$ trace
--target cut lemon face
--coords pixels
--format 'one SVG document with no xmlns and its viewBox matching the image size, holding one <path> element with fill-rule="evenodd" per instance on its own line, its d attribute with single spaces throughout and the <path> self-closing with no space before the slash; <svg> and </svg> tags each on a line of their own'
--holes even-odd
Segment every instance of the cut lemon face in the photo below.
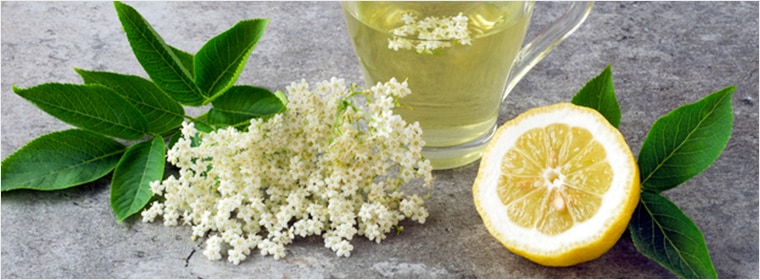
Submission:
<svg viewBox="0 0 760 280">
<path fill-rule="evenodd" d="M 639 199 L 640 191 L 638 166 L 629 148 L 620 132 L 595 110 L 567 103 L 561 103 L 529 110 L 501 126 L 484 151 L 478 174 L 473 186 L 474 203 L 489 233 L 514 253 L 537 263 L 548 266 L 569 266 L 598 258 L 615 244 L 625 230 Z"/>
</svg>

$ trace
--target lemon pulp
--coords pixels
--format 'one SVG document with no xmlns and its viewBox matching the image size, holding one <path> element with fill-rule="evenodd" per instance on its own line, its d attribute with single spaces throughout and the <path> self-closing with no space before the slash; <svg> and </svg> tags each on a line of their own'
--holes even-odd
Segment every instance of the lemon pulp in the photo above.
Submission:
<svg viewBox="0 0 760 280">
<path fill-rule="evenodd" d="M 602 197 L 612 182 L 612 173 L 603 148 L 586 129 L 560 124 L 553 124 L 543 128 L 535 128 L 520 136 L 513 147 L 503 157 L 500 176 L 497 189 L 499 197 L 503 204 L 507 206 L 507 216 L 516 223 L 527 228 L 534 228 L 547 235 L 554 235 L 564 232 L 576 223 L 585 221 L 596 213 L 601 205 Z"/>
</svg>

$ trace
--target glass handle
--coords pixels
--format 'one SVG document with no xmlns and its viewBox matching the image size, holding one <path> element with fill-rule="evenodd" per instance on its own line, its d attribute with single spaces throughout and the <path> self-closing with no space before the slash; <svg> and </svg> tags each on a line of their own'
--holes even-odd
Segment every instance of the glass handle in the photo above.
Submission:
<svg viewBox="0 0 760 280">
<path fill-rule="evenodd" d="M 504 101 L 509 93 L 531 68 L 550 53 L 556 46 L 571 34 L 585 21 L 589 14 L 594 2 L 572 2 L 568 11 L 546 28 L 530 42 L 523 47 L 518 54 L 513 66 L 508 79 L 506 88 L 501 101 Z"/>
</svg>

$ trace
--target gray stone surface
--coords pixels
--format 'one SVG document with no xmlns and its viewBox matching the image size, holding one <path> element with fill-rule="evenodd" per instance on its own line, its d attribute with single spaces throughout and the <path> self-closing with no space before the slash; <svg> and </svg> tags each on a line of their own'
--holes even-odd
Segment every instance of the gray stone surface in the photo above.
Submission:
<svg viewBox="0 0 760 280">
<path fill-rule="evenodd" d="M 191 241 L 189 228 L 147 224 L 133 220 L 118 225 L 109 207 L 108 179 L 67 190 L 51 192 L 17 191 L 2 193 L 2 278 L 470 278 L 669 278 L 674 276 L 638 253 L 630 241 L 624 239 L 599 259 L 568 268 L 545 268 L 510 253 L 487 233 L 472 203 L 471 186 L 478 169 L 477 162 L 460 168 L 435 172 L 435 192 L 428 202 L 431 216 L 425 225 L 404 224 L 406 231 L 379 244 L 360 238 L 353 239 L 355 249 L 349 258 L 336 257 L 318 238 L 299 239 L 288 247 L 288 257 L 278 261 L 256 254 L 237 266 L 224 262 L 210 262 L 202 256 L 199 242 Z M 708 170 L 680 187 L 665 193 L 701 228 L 720 278 L 758 278 L 758 2 L 599 2 L 583 26 L 538 65 L 518 85 L 501 109 L 501 123 L 532 107 L 567 101 L 585 82 L 612 63 L 617 96 L 623 113 L 620 128 L 636 155 L 652 122 L 672 109 L 730 85 L 739 86 L 733 97 L 734 133 L 723 154 Z M 129 47 L 111 2 L 2 2 L 2 159 L 38 136 L 70 127 L 46 114 L 10 91 L 11 85 L 27 87 L 47 82 L 82 82 L 72 68 L 104 70 L 145 76 Z M 336 76 L 359 83 L 361 74 L 347 37 L 340 4 L 335 2 L 131 2 L 169 43 L 190 51 L 198 50 L 205 41 L 243 19 L 268 17 L 271 23 L 238 82 L 280 89 L 301 78 L 314 82 Z M 559 14 L 564 4 L 537 3 L 529 37 Z"/>
</svg>

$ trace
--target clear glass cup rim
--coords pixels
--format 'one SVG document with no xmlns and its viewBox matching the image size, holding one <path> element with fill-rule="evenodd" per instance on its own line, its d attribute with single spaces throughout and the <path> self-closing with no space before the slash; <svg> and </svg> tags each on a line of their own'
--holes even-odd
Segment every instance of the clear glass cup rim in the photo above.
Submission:
<svg viewBox="0 0 760 280">
<path fill-rule="evenodd" d="M 404 36 L 396 35 L 390 30 L 382 30 L 375 27 L 376 26 L 366 25 L 369 27 L 379 32 L 391 37 L 395 37 L 409 40 L 422 42 L 426 41 L 437 42 L 455 42 L 459 39 L 426 39 L 413 36 Z M 355 15 L 349 7 L 353 3 L 362 2 L 366 1 L 342 1 L 342 6 L 345 12 L 349 13 L 353 17 L 360 21 L 359 17 Z M 532 11 L 534 1 L 511 1 L 514 2 L 521 2 L 525 4 L 525 8 L 523 9 L 523 13 L 519 16 L 523 16 L 528 13 Z M 441 4 L 458 2 L 459 3 L 467 3 L 472 1 L 438 1 L 429 3 L 434 3 Z M 478 37 L 483 37 L 491 35 L 491 33 L 487 33 L 478 35 Z M 416 2 L 427 2 L 425 1 L 413 1 Z"/>
</svg>

